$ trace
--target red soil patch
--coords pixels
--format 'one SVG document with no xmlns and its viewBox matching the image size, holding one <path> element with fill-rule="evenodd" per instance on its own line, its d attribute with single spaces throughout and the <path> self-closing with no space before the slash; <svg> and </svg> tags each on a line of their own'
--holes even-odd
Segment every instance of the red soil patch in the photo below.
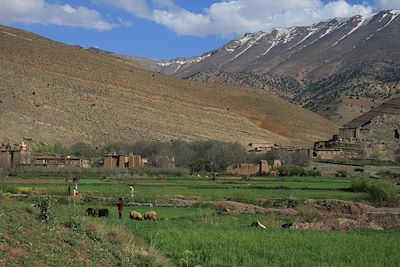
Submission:
<svg viewBox="0 0 400 267">
<path fill-rule="evenodd" d="M 10 259 L 15 260 L 19 260 L 22 256 L 23 253 L 21 249 L 19 248 L 13 248 L 12 250 L 11 248 L 9 255 L 10 253 Z"/>
<path fill-rule="evenodd" d="M 261 121 L 261 125 L 260 123 L 261 128 L 262 128 L 269 131 L 283 136 L 287 136 L 287 135 L 286 131 L 275 122 L 266 116 L 265 115 Z"/>
</svg>

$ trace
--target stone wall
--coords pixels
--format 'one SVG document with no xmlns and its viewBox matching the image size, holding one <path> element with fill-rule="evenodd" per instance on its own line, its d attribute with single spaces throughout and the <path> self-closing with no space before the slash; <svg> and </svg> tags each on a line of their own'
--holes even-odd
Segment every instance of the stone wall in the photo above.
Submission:
<svg viewBox="0 0 400 267">
<path fill-rule="evenodd" d="M 107 156 L 105 157 L 104 158 L 103 163 L 103 167 L 107 169 L 112 169 L 117 167 L 117 158 L 112 156 Z"/>
<path fill-rule="evenodd" d="M 335 159 L 339 158 L 360 159 L 373 159 L 394 161 L 396 151 L 400 149 L 400 140 L 398 133 L 400 130 L 400 115 L 392 115 L 384 114 L 373 119 L 363 127 L 355 129 L 346 128 L 340 129 L 339 135 L 328 141 L 317 142 L 314 146 L 314 156 L 323 159 Z"/>
<path fill-rule="evenodd" d="M 229 174 L 245 176 L 251 176 L 256 175 L 260 173 L 260 165 L 258 164 L 251 164 L 243 163 L 236 165 L 228 166 L 226 172 Z"/>
<path fill-rule="evenodd" d="M 361 142 L 361 148 L 366 158 L 375 158 L 383 160 L 395 160 L 395 151 L 400 149 L 400 139 L 397 138 L 396 131 L 400 130 L 400 115 L 384 115 L 374 118 L 370 124 L 364 127 L 364 129 L 369 131 L 369 133 L 361 136 L 360 140 Z"/>
<path fill-rule="evenodd" d="M 7 151 L 0 151 L 0 167 L 5 167 L 3 168 L 11 167 L 11 153 Z"/>
<path fill-rule="evenodd" d="M 248 176 L 252 176 L 262 174 L 269 174 L 273 172 L 278 170 L 282 165 L 282 164 L 281 160 L 274 160 L 271 165 L 267 160 L 260 160 L 260 163 L 258 164 L 243 163 L 241 164 L 227 166 L 226 173 L 234 175 Z"/>
<path fill-rule="evenodd" d="M 135 155 L 132 153 L 128 154 L 130 155 L 121 155 L 111 154 L 104 156 L 103 163 L 103 167 L 109 169 L 118 168 L 116 167 L 123 168 L 140 168 L 144 167 L 145 164 L 140 155 Z"/>
</svg>

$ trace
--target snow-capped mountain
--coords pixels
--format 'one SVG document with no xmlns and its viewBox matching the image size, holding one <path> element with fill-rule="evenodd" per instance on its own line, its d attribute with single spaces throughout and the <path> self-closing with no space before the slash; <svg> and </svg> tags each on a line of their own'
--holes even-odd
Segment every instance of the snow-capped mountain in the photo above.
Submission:
<svg viewBox="0 0 400 267">
<path fill-rule="evenodd" d="M 167 62 L 153 62 L 152 69 L 181 78 L 212 82 L 242 85 L 268 91 L 302 105 L 342 124 L 375 106 L 388 97 L 400 93 L 400 11 L 391 10 L 364 16 L 356 16 L 349 18 L 336 18 L 309 26 L 275 29 L 269 32 L 246 33 L 242 39 L 234 40 L 216 50 L 197 57 L 186 59 L 178 59 Z"/>
</svg>

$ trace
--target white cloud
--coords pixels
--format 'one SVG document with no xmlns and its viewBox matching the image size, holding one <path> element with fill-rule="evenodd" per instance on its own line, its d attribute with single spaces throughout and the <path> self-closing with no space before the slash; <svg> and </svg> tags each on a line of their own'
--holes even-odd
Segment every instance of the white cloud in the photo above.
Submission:
<svg viewBox="0 0 400 267">
<path fill-rule="evenodd" d="M 343 0 L 334 0 L 325 4 L 320 0 L 222 0 L 213 4 L 200 13 L 191 12 L 176 5 L 173 0 L 91 0 L 114 5 L 142 18 L 148 19 L 165 26 L 171 29 L 180 35 L 184 35 L 205 36 L 210 35 L 225 36 L 240 35 L 246 32 L 253 32 L 261 30 L 267 31 L 277 27 L 284 27 L 308 25 L 319 21 L 337 17 L 348 17 L 359 14 L 367 14 L 373 12 L 373 7 L 366 4 L 350 4 Z M 382 1 L 392 1 L 390 0 L 379 0 Z M 396 2 L 400 0 L 391 0 Z"/>
<path fill-rule="evenodd" d="M 147 0 L 92 0 L 93 3 L 100 4 L 107 4 L 115 6 L 120 8 L 138 17 L 143 18 L 149 17 L 150 13 L 150 9 L 148 5 Z"/>
<path fill-rule="evenodd" d="M 114 26 L 101 18 L 101 14 L 97 11 L 80 6 L 78 7 L 73 7 L 69 5 L 62 5 L 46 3 L 46 0 L 0 0 L 0 23 L 15 23 L 42 24 L 46 25 L 50 24 L 64 26 L 69 26 L 100 30 L 111 30 Z"/>
</svg>

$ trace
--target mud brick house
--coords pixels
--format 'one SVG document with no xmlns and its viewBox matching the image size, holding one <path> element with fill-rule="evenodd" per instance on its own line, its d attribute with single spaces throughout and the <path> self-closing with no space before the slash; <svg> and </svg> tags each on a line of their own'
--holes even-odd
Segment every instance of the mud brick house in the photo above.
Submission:
<svg viewBox="0 0 400 267">
<path fill-rule="evenodd" d="M 131 153 L 127 155 L 123 154 L 122 155 L 118 155 L 115 153 L 110 153 L 106 155 L 105 154 L 103 161 L 103 167 L 108 169 L 121 168 L 131 168 L 129 169 L 137 168 L 141 168 L 147 165 L 148 161 L 147 159 L 143 158 L 142 159 L 140 155 L 135 155 Z"/>
<path fill-rule="evenodd" d="M 276 149 L 280 147 L 276 144 L 266 143 L 249 143 L 248 148 L 248 152 L 266 152 Z"/>
<path fill-rule="evenodd" d="M 91 160 L 68 156 L 58 155 L 37 154 L 33 154 L 35 155 L 32 155 L 32 166 L 40 167 L 69 167 L 86 168 L 90 168 L 91 166 Z"/>
<path fill-rule="evenodd" d="M 259 164 L 241 163 L 242 164 L 231 165 L 227 167 L 226 172 L 226 173 L 234 175 L 248 176 L 252 176 L 260 174 L 269 174 L 273 172 L 275 172 L 282 166 L 282 162 L 279 160 L 274 160 L 270 162 L 266 160 L 260 160 Z"/>
<path fill-rule="evenodd" d="M 18 147 L 13 148 L 9 146 L 1 148 L 0 149 L 0 167 L 6 168 L 11 167 L 22 166 L 31 164 L 31 153 L 25 143 L 22 142 Z"/>
<path fill-rule="evenodd" d="M 338 134 L 333 136 L 333 138 L 327 141 L 321 141 L 314 144 L 313 156 L 318 158 L 325 159 L 347 158 L 354 159 L 369 159 L 386 160 L 395 161 L 395 155 L 400 149 L 400 96 L 385 102 L 380 106 L 362 115 L 340 128 Z"/>
</svg>

